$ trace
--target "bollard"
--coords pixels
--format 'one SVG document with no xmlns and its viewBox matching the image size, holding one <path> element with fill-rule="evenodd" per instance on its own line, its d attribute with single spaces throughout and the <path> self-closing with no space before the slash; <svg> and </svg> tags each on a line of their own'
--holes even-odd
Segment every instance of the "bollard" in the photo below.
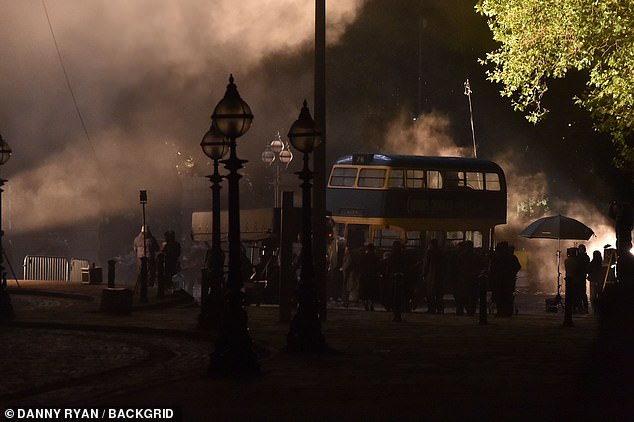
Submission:
<svg viewBox="0 0 634 422">
<path fill-rule="evenodd" d="M 115 265 L 117 261 L 113 259 L 107 261 L 108 265 L 108 288 L 115 288 Z"/>
</svg>

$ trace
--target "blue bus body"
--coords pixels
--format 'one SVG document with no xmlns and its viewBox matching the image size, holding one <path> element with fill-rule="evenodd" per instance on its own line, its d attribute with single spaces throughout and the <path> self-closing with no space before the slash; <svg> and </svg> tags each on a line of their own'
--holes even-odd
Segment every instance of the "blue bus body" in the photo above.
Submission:
<svg viewBox="0 0 634 422">
<path fill-rule="evenodd" d="M 327 190 L 327 207 L 340 234 L 353 243 L 371 242 L 380 247 L 386 247 L 397 238 L 412 247 L 423 246 L 429 238 L 439 238 L 442 243 L 474 240 L 477 247 L 488 248 L 493 239 L 493 230 L 496 225 L 507 223 L 507 195 L 505 175 L 501 167 L 492 161 L 472 158 L 393 155 L 385 154 L 354 154 L 339 158 L 332 167 Z"/>
</svg>

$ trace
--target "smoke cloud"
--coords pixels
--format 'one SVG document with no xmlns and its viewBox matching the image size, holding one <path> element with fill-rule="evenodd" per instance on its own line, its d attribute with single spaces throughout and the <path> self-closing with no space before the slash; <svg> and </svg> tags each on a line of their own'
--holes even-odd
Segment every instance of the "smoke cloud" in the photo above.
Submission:
<svg viewBox="0 0 634 422">
<path fill-rule="evenodd" d="M 457 146 L 451 133 L 451 122 L 448 116 L 438 111 L 433 111 L 421 114 L 415 121 L 404 116 L 393 122 L 389 127 L 385 137 L 386 141 L 384 147 L 386 152 L 392 152 L 410 155 L 451 156 L 472 156 L 470 151 L 466 148 Z"/>
<path fill-rule="evenodd" d="M 82 2 L 74 0 L 24 1 L 0 0 L 1 74 L 0 131 L 13 149 L 14 156 L 3 168 L 3 177 L 10 179 L 4 199 L 14 235 L 101 219 L 104 215 L 138 212 L 138 189 L 148 189 L 154 210 L 181 206 L 183 190 L 200 185 L 199 180 L 210 171 L 208 164 L 198 145 L 210 124 L 209 115 L 224 93 L 229 74 L 233 72 L 240 93 L 257 115 L 250 133 L 239 141 L 239 156 L 252 162 L 244 171 L 247 177 L 264 171 L 258 159 L 262 149 L 279 128 L 295 120 L 303 98 L 312 93 L 312 50 L 314 37 L 314 5 L 290 0 L 261 1 L 145 0 L 117 0 Z M 363 4 L 363 0 L 328 3 L 328 43 L 336 43 Z M 296 65 L 280 70 L 270 61 L 279 58 L 292 63 L 295 56 Z M 62 69 L 47 17 L 47 13 L 64 65 Z M 271 78 L 259 76 L 265 63 Z M 271 91 L 270 80 L 282 81 Z M 68 77 L 74 98 L 65 83 Z M 182 168 L 189 169 L 184 178 Z"/>
</svg>

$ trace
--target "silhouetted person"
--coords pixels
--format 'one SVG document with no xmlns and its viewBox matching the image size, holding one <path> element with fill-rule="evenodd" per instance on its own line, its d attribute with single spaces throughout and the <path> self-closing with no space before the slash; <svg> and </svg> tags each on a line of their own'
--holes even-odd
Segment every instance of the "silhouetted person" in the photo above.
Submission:
<svg viewBox="0 0 634 422">
<path fill-rule="evenodd" d="M 519 261 L 513 253 L 507 242 L 499 242 L 496 246 L 496 248 L 491 259 L 490 270 L 490 280 L 493 299 L 497 308 L 497 312 L 496 316 L 503 317 L 509 317 L 513 315 L 514 305 L 514 294 L 517 274 L 521 268 Z"/>
<path fill-rule="evenodd" d="M 388 274 L 388 265 L 390 261 L 391 251 L 385 251 L 382 255 L 380 262 L 380 273 L 379 277 L 380 293 L 380 299 L 383 305 L 388 312 L 392 311 L 393 293 L 393 287 L 391 278 Z"/>
<path fill-rule="evenodd" d="M 329 297 L 334 300 L 341 299 L 344 290 L 343 285 L 343 274 L 342 269 L 343 257 L 345 249 L 345 238 L 341 237 L 334 233 L 328 248 L 328 277 L 329 285 L 328 287 Z"/>
<path fill-rule="evenodd" d="M 135 238 L 133 243 L 136 257 L 137 257 L 137 267 L 140 274 L 141 268 L 141 258 L 147 257 L 148 286 L 153 286 L 156 281 L 156 254 L 159 249 L 158 243 L 152 234 L 149 227 L 142 227 L 140 233 Z M 145 248 L 144 245 L 144 237 L 145 239 Z"/>
<path fill-rule="evenodd" d="M 411 269 L 412 286 L 411 287 L 411 310 L 414 311 L 425 301 L 425 291 L 426 291 L 422 275 L 423 262 L 424 258 L 424 252 L 420 247 L 417 251 L 417 255 L 419 255 L 413 262 Z"/>
<path fill-rule="evenodd" d="M 564 262 L 565 270 L 566 273 L 565 278 L 567 282 L 566 287 L 566 307 L 568 303 L 572 304 L 572 312 L 583 312 L 581 296 L 579 294 L 581 290 L 580 285 L 585 285 L 585 271 L 586 271 L 583 259 L 579 255 L 578 247 L 567 248 L 567 257 Z"/>
<path fill-rule="evenodd" d="M 363 303 L 366 310 L 374 310 L 374 305 L 378 300 L 380 264 L 375 252 L 374 244 L 370 243 L 364 248 L 363 253 L 360 257 L 360 276 L 359 281 L 360 285 L 359 290 L 359 296 Z"/>
<path fill-rule="evenodd" d="M 403 248 L 401 242 L 397 240 L 393 242 L 391 253 L 387 258 L 384 269 L 386 278 L 388 278 L 393 290 L 391 307 L 393 312 L 393 320 L 397 322 L 403 321 L 401 317 L 403 307 L 406 278 L 406 272 L 408 268 L 408 264 L 407 259 L 403 252 Z"/>
<path fill-rule="evenodd" d="M 482 266 L 480 258 L 474 250 L 472 241 L 466 241 L 461 243 L 458 251 L 455 272 L 456 277 L 455 282 L 456 314 L 461 315 L 466 311 L 467 315 L 473 316 L 475 313 L 479 289 L 478 277 L 482 270 Z"/>
<path fill-rule="evenodd" d="M 176 241 L 175 231 L 169 230 L 164 233 L 165 239 L 160 250 L 165 256 L 165 278 L 168 286 L 171 286 L 172 277 L 181 270 L 180 260 L 181 248 L 180 243 Z"/>
<path fill-rule="evenodd" d="M 578 253 L 581 264 L 583 268 L 583 281 L 578 283 L 576 287 L 577 287 L 578 291 L 576 292 L 578 300 L 580 303 L 580 311 L 586 313 L 588 312 L 589 307 L 587 293 L 587 286 L 586 282 L 589 263 L 590 263 L 590 259 L 586 251 L 585 245 L 581 244 L 578 247 Z"/>
<path fill-rule="evenodd" d="M 599 301 L 599 296 L 602 286 L 605 274 L 603 269 L 601 252 L 596 249 L 593 253 L 593 257 L 588 265 L 587 270 L 588 277 L 590 284 L 590 302 L 592 307 L 593 313 L 597 313 L 597 308 Z"/>
<path fill-rule="evenodd" d="M 425 285 L 427 298 L 428 310 L 425 312 L 432 314 L 444 312 L 443 292 L 444 274 L 444 264 L 442 251 L 439 248 L 437 239 L 431 239 L 429 246 L 425 254 L 423 262 L 422 278 Z"/>
<path fill-rule="evenodd" d="M 358 249 L 354 249 L 348 246 L 344 250 L 342 266 L 341 268 L 343 276 L 343 302 L 344 306 L 348 306 L 350 301 L 357 301 L 359 297 L 359 266 L 360 254 Z"/>
</svg>

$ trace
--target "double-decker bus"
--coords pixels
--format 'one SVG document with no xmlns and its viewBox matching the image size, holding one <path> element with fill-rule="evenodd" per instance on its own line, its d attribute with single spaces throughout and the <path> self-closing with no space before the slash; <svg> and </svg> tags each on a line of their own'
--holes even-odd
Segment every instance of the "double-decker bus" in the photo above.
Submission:
<svg viewBox="0 0 634 422">
<path fill-rule="evenodd" d="M 494 226 L 507 223 L 507 193 L 505 176 L 501 167 L 492 161 L 472 158 L 419 156 L 363 153 L 340 157 L 332 167 L 327 190 L 327 208 L 331 214 L 335 232 L 346 239 L 348 247 L 358 247 L 370 241 L 378 248 L 388 248 L 398 239 L 408 248 L 425 248 L 430 239 L 435 238 L 447 249 L 462 241 L 471 240 L 476 248 L 488 249 L 494 240 Z"/>
</svg>

